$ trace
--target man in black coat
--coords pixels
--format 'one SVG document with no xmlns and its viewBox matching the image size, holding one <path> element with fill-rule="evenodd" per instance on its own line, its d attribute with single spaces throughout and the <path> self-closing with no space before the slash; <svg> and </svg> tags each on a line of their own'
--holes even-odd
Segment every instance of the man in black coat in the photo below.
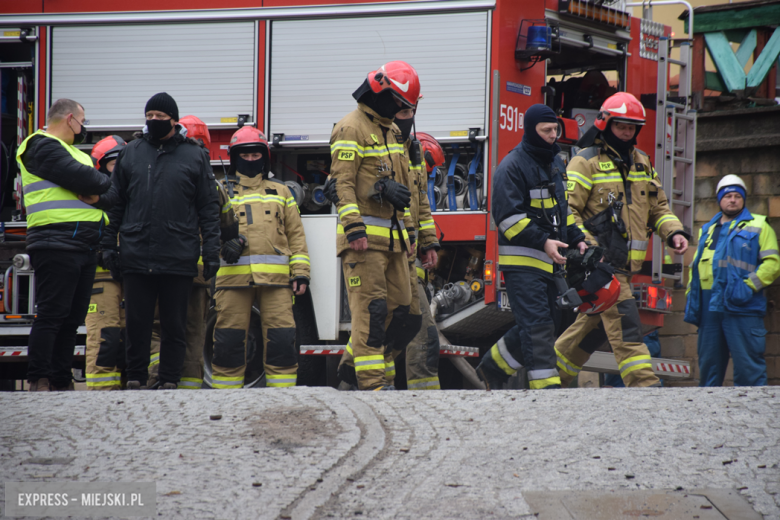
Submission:
<svg viewBox="0 0 780 520">
<path fill-rule="evenodd" d="M 177 122 L 179 117 L 177 104 L 168 93 L 159 93 L 151 97 L 145 107 L 147 126 L 144 136 L 128 144 L 118 158 L 112 179 L 112 191 L 97 204 L 114 203 L 110 214 L 111 222 L 103 242 L 103 262 L 114 272 L 120 270 L 124 281 L 128 343 L 127 360 L 127 389 L 146 388 L 155 305 L 158 301 L 161 327 L 161 344 L 158 387 L 164 389 L 176 388 L 182 369 L 186 347 L 186 321 L 188 300 L 193 278 L 198 275 L 198 260 L 202 257 L 205 280 L 213 277 L 219 267 L 219 219 L 220 211 L 213 173 L 206 156 L 195 142 L 184 137 Z"/>
<path fill-rule="evenodd" d="M 82 143 L 86 135 L 84 107 L 71 99 L 58 99 L 47 114 L 47 131 L 39 130 L 24 141 L 17 152 L 17 159 L 21 168 L 27 214 L 27 249 L 34 269 L 37 312 L 29 337 L 28 376 L 31 391 L 72 390 L 72 360 L 78 326 L 82 324 L 87 314 L 96 267 L 96 250 L 106 223 L 104 212 L 80 201 L 78 197 L 103 194 L 111 188 L 109 178 L 94 168 L 90 157 L 73 146 Z"/>
</svg>

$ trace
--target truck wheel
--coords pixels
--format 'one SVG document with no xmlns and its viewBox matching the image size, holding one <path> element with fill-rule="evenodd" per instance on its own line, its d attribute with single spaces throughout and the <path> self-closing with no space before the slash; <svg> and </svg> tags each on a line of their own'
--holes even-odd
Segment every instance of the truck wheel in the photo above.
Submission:
<svg viewBox="0 0 780 520">
<path fill-rule="evenodd" d="M 244 388 L 264 387 L 266 383 L 263 361 L 263 344 L 262 327 L 259 309 L 253 305 L 249 330 L 246 345 L 247 350 L 246 354 L 247 362 L 244 383 Z M 212 373 L 213 343 L 214 330 L 216 322 L 216 314 L 215 307 L 210 307 L 207 319 L 206 339 L 203 352 L 204 372 L 204 387 L 212 389 Z"/>
<path fill-rule="evenodd" d="M 320 344 L 316 324 L 312 300 L 308 290 L 304 295 L 295 297 L 295 303 L 293 307 L 294 317 L 296 324 L 296 352 L 298 352 L 298 365 L 297 386 L 327 386 L 327 377 L 325 356 L 300 355 L 300 345 Z"/>
</svg>

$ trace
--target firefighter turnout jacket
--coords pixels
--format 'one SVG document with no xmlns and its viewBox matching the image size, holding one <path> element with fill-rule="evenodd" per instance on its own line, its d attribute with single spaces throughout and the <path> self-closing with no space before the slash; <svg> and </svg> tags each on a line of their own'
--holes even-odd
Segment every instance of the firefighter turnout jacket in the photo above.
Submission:
<svg viewBox="0 0 780 520">
<path fill-rule="evenodd" d="M 339 219 L 337 251 L 339 255 L 350 247 L 348 241 L 367 237 L 369 250 L 396 252 L 408 251 L 410 247 L 407 229 L 413 229 L 411 213 L 398 212 L 387 200 L 379 201 L 374 198 L 375 183 L 383 178 L 389 178 L 407 186 L 411 186 L 408 176 L 408 161 L 403 144 L 397 142 L 396 137 L 400 132 L 390 119 L 380 117 L 376 112 L 360 102 L 357 109 L 345 116 L 333 129 L 330 142 L 332 159 L 331 176 L 335 181 L 338 199 L 337 206 Z"/>
<path fill-rule="evenodd" d="M 305 278 L 307 285 L 310 278 L 310 264 L 304 231 L 298 207 L 288 187 L 277 181 L 259 176 L 252 178 L 243 175 L 229 180 L 228 192 L 232 191 L 231 203 L 239 224 L 238 232 L 246 237 L 247 244 L 237 264 L 227 264 L 223 258 L 216 279 L 216 289 L 244 288 L 252 286 L 288 286 L 295 278 Z M 222 207 L 223 215 L 227 206 Z"/>
<path fill-rule="evenodd" d="M 494 176 L 492 215 L 499 228 L 499 268 L 504 271 L 530 267 L 552 275 L 553 262 L 544 250 L 545 242 L 549 239 L 558 240 L 573 246 L 585 237 L 577 227 L 572 212 L 567 203 L 567 194 L 563 176 L 565 169 L 562 159 L 556 155 L 549 169 L 539 164 L 546 164 L 544 160 L 537 161 L 533 157 L 533 146 L 521 142 L 500 163 Z"/>
<path fill-rule="evenodd" d="M 596 244 L 594 238 L 583 225 L 584 221 L 606 209 L 615 200 L 621 200 L 624 204 L 621 215 L 626 227 L 628 251 L 628 266 L 613 266 L 619 269 L 625 268 L 632 272 L 640 272 L 648 247 L 647 227 L 653 229 L 673 248 L 672 236 L 679 233 L 689 238 L 678 218 L 672 213 L 660 181 L 646 154 L 635 148 L 631 152 L 631 165 L 625 165 L 620 159 L 619 154 L 601 140 L 597 140 L 595 145 L 582 150 L 568 164 L 566 173 L 569 203 L 576 222 L 591 244 Z"/>
</svg>

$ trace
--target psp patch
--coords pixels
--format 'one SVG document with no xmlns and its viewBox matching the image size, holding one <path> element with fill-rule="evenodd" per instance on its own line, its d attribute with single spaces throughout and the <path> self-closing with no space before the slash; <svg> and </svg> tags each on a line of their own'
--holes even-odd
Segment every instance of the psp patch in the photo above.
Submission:
<svg viewBox="0 0 780 520">
<path fill-rule="evenodd" d="M 348 282 L 350 287 L 356 287 L 361 286 L 361 280 L 359 276 L 355 277 L 349 277 Z"/>
<path fill-rule="evenodd" d="M 599 169 L 603 171 L 614 170 L 615 168 L 614 164 L 610 161 L 606 162 L 599 162 Z"/>
<path fill-rule="evenodd" d="M 97 312 L 97 304 L 90 304 L 88 309 L 88 313 L 93 313 Z"/>
<path fill-rule="evenodd" d="M 352 151 L 340 151 L 337 157 L 338 160 L 347 161 L 354 161 L 356 154 L 356 152 Z"/>
<path fill-rule="evenodd" d="M 570 191 L 574 191 L 575 187 L 575 181 L 571 180 L 567 181 L 567 190 Z"/>
</svg>

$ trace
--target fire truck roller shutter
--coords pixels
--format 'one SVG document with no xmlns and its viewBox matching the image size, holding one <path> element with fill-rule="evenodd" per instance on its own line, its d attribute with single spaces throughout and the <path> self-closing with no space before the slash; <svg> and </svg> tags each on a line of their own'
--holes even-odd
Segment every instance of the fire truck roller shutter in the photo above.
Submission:
<svg viewBox="0 0 780 520">
<path fill-rule="evenodd" d="M 366 71 L 375 70 L 383 63 L 394 60 L 405 60 L 417 70 L 422 84 L 423 108 L 416 116 L 416 126 L 437 138 L 450 137 L 452 131 L 465 131 L 473 127 L 485 128 L 488 12 L 467 12 L 418 15 L 276 21 L 272 22 L 270 90 L 270 136 L 284 132 L 286 140 L 289 136 L 304 136 L 313 141 L 328 141 L 334 124 L 356 107 L 350 95 L 365 77 Z"/>
<path fill-rule="evenodd" d="M 236 118 L 238 114 L 254 114 L 256 102 L 256 65 L 254 56 L 257 43 L 254 22 L 138 25 L 70 26 L 53 28 L 51 64 L 51 99 L 66 98 L 84 100 L 87 110 L 89 128 L 103 127 L 137 129 L 144 125 L 143 111 L 146 102 L 155 92 L 166 91 L 175 97 L 182 115 L 194 112 L 209 126 L 229 123 L 225 119 Z M 84 66 L 84 56 L 89 56 L 89 67 Z M 219 71 L 229 71 L 230 81 L 225 81 L 227 76 Z"/>
</svg>

